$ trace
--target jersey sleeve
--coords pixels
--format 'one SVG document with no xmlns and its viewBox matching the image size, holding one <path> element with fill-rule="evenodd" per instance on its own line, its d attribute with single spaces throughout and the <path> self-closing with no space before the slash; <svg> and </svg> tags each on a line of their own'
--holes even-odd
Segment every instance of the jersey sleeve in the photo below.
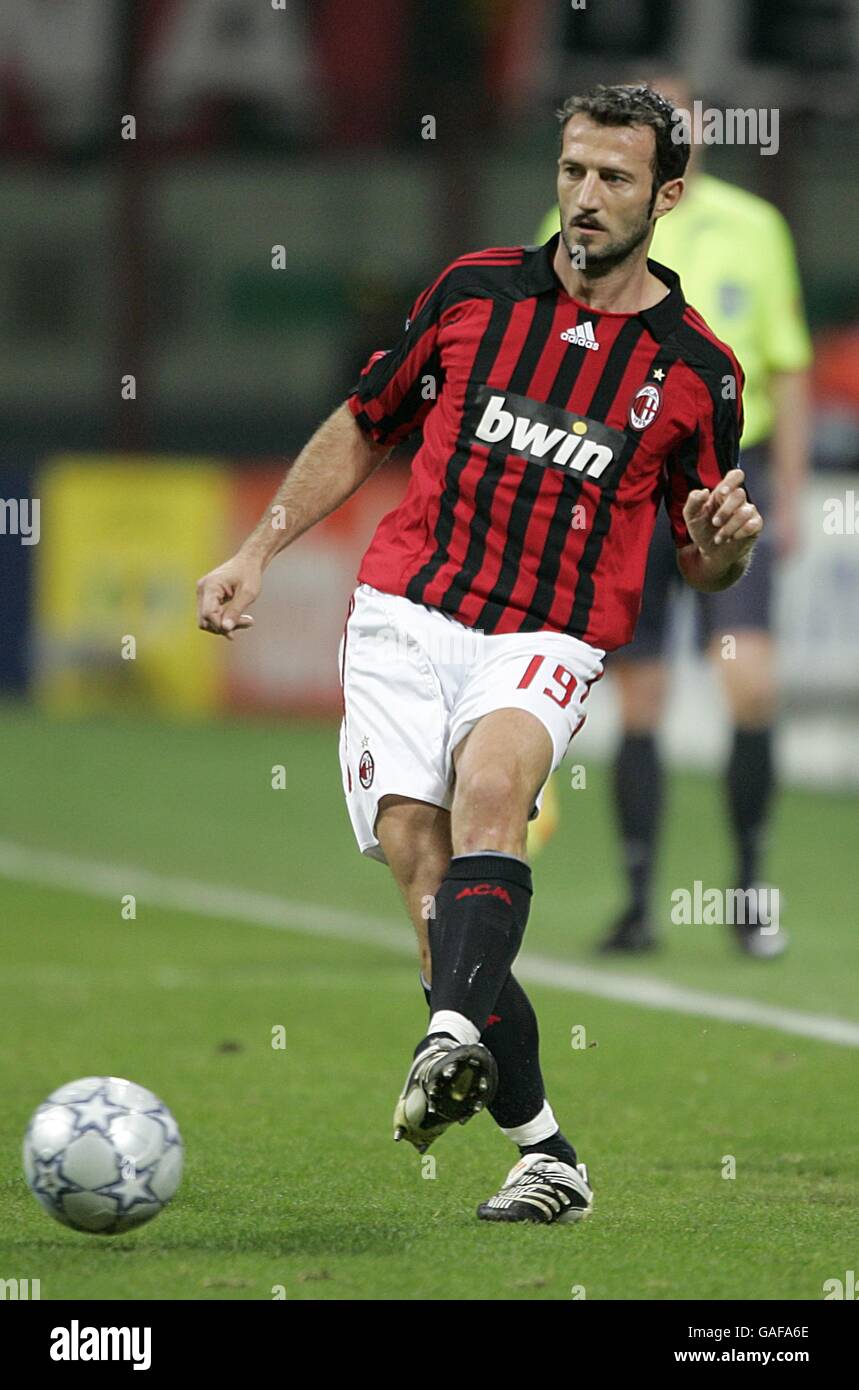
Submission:
<svg viewBox="0 0 859 1390">
<path fill-rule="evenodd" d="M 445 304 L 445 293 L 448 276 L 446 272 L 419 296 L 405 322 L 403 333 L 395 346 L 372 354 L 347 398 L 347 404 L 361 428 L 378 444 L 394 446 L 421 426 L 436 402 L 442 386 L 443 372 L 438 343 L 440 320 Z"/>
<path fill-rule="evenodd" d="M 769 226 L 761 247 L 763 272 L 759 328 L 766 363 L 771 372 L 794 372 L 806 369 L 812 362 L 812 346 L 802 304 L 801 286 L 791 233 L 783 217 L 774 209 L 770 209 Z"/>
<path fill-rule="evenodd" d="M 740 441 L 743 425 L 742 393 L 744 384 L 744 374 L 738 360 L 726 356 L 724 373 L 718 374 L 709 370 L 696 378 L 696 390 L 693 394 L 698 416 L 693 430 L 667 460 L 664 496 L 675 546 L 681 548 L 691 541 L 683 516 L 683 509 L 690 492 L 704 488 L 714 489 L 729 470 L 740 466 Z"/>
</svg>

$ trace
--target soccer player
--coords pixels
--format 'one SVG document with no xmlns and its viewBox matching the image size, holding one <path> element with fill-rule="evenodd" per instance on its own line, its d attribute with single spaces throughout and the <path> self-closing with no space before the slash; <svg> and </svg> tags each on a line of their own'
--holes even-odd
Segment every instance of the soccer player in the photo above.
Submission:
<svg viewBox="0 0 859 1390">
<path fill-rule="evenodd" d="M 673 216 L 659 221 L 651 250 L 655 258 L 679 272 L 686 292 L 712 328 L 738 353 L 745 373 L 742 465 L 752 497 L 767 512 L 772 492 L 774 522 L 756 550 L 754 565 L 741 588 L 697 598 L 698 629 L 722 680 L 735 731 L 725 773 L 726 802 L 735 850 L 734 885 L 746 893 L 758 885 L 774 786 L 773 729 L 776 712 L 776 654 L 770 633 L 774 560 L 788 555 L 795 544 L 799 501 L 809 462 L 811 341 L 803 318 L 799 280 L 790 232 L 778 210 L 760 198 L 700 171 L 698 148 L 691 152 L 683 200 Z M 624 855 L 629 902 L 600 945 L 607 953 L 648 950 L 659 942 L 649 900 L 664 800 L 664 773 L 656 741 L 668 687 L 664 651 L 674 597 L 681 591 L 667 516 L 660 515 L 651 546 L 641 612 L 634 640 L 612 660 L 624 730 L 614 768 L 614 796 Z M 731 929 L 737 945 L 750 956 L 768 960 L 782 953 L 788 937 L 784 928 L 763 931 L 755 916 Z M 692 110 L 692 95 L 680 77 L 655 78 L 651 85 L 685 111 Z M 557 207 L 545 218 L 537 238 L 545 241 L 560 225 Z"/>
<path fill-rule="evenodd" d="M 419 297 L 394 348 L 373 354 L 353 392 L 302 450 L 273 501 L 281 528 L 267 512 L 237 554 L 198 583 L 200 627 L 231 638 L 254 621 L 248 613 L 272 557 L 355 491 L 396 443 L 420 425 L 424 433 L 404 499 L 379 525 L 360 567 L 340 649 L 344 707 L 339 749 L 347 804 L 360 850 L 390 865 L 417 932 L 430 1019 L 414 1053 L 394 1115 L 394 1135 L 423 1151 L 447 1128 L 486 1107 L 520 1155 L 499 1192 L 477 1209 L 484 1220 L 550 1222 L 580 1219 L 593 1205 L 587 1170 L 553 1114 L 540 1071 L 537 1020 L 512 970 L 528 919 L 533 884 L 525 850 L 528 820 L 584 716 L 588 691 L 603 672 L 606 653 L 630 639 L 638 611 L 650 537 L 660 503 L 667 505 L 680 571 L 695 589 L 722 590 L 741 578 L 763 522 L 736 466 L 742 419 L 740 367 L 684 298 L 677 275 L 646 257 L 655 221 L 671 212 L 681 197 L 689 147 L 671 139 L 672 106 L 650 89 L 617 87 L 569 99 L 562 110 L 558 190 L 564 229 L 544 246 L 494 248 L 458 257 Z"/>
</svg>

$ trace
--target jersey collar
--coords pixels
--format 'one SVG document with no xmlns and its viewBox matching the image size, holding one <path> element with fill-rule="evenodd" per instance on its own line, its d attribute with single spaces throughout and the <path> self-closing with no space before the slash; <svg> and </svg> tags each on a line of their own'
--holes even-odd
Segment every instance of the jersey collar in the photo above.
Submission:
<svg viewBox="0 0 859 1390">
<path fill-rule="evenodd" d="M 655 341 L 662 342 L 678 327 L 682 320 L 686 305 L 678 274 L 671 269 L 648 258 L 648 269 L 669 288 L 669 293 L 656 305 L 637 314 Z M 556 233 L 544 246 L 525 247 L 523 261 L 517 273 L 517 283 L 526 296 L 558 291 L 561 287 L 554 270 L 553 262 L 560 233 Z"/>
</svg>

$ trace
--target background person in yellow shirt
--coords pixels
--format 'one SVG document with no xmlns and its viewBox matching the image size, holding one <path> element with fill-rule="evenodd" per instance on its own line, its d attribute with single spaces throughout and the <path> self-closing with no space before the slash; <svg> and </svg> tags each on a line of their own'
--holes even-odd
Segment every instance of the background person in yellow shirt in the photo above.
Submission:
<svg viewBox="0 0 859 1390">
<path fill-rule="evenodd" d="M 750 494 L 764 515 L 765 529 L 753 563 L 741 584 L 720 594 L 696 595 L 701 636 L 718 667 L 734 722 L 733 742 L 726 770 L 726 796 L 736 854 L 735 887 L 746 889 L 758 883 L 774 784 L 772 736 L 777 700 L 774 645 L 770 633 L 773 560 L 790 552 L 797 532 L 797 510 L 807 468 L 809 447 L 811 343 L 802 310 L 799 279 L 790 231 L 781 214 L 767 201 L 700 171 L 700 149 L 693 145 L 684 195 L 670 217 L 658 220 L 650 256 L 679 272 L 687 299 L 737 355 L 745 373 L 742 458 Z M 672 597 L 681 587 L 664 510 L 652 542 L 640 618 L 633 641 L 613 657 L 612 670 L 618 683 L 624 732 L 614 769 L 614 794 L 629 890 L 628 905 L 601 944 L 602 951 L 641 951 L 658 944 L 658 924 L 651 914 L 650 891 L 664 801 L 664 773 L 655 737 L 665 705 L 667 674 L 664 653 Z M 765 959 L 781 953 L 787 940 L 783 927 L 771 934 L 750 925 L 734 928 L 738 945 L 749 954 Z M 678 106 L 691 111 L 693 99 L 685 84 L 674 76 L 649 82 Z M 536 239 L 542 244 L 559 230 L 557 207 L 545 217 Z M 730 634 L 737 641 L 734 659 L 722 659 L 722 636 Z"/>
</svg>

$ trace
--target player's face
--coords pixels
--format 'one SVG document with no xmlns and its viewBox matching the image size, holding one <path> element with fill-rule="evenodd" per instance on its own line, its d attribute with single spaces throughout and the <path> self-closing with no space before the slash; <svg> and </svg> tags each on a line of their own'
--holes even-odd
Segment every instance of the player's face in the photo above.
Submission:
<svg viewBox="0 0 859 1390">
<path fill-rule="evenodd" d="M 585 270 L 605 271 L 625 260 L 650 237 L 653 227 L 653 160 L 655 135 L 649 127 L 603 126 L 584 116 L 574 116 L 566 124 L 559 166 L 558 191 L 563 242 L 571 256 L 584 250 Z"/>
</svg>

